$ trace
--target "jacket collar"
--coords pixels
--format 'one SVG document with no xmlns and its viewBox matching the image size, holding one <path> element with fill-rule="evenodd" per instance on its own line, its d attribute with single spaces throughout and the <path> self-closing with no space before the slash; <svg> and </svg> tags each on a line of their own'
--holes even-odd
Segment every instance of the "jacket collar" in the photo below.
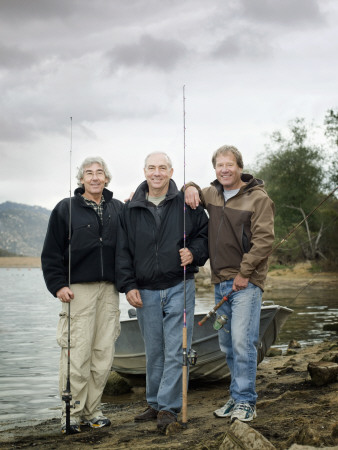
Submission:
<svg viewBox="0 0 338 450">
<path fill-rule="evenodd" d="M 128 202 L 128 206 L 129 208 L 142 206 L 142 207 L 146 207 L 148 203 L 146 199 L 146 195 L 149 191 L 148 185 L 146 180 L 139 185 L 134 194 L 132 200 Z M 172 179 L 170 179 L 169 184 L 169 186 L 164 202 L 166 202 L 174 198 L 178 193 L 179 192 L 175 183 Z"/>
<path fill-rule="evenodd" d="M 255 178 L 252 175 L 243 173 L 241 176 L 241 180 L 246 184 L 240 188 L 239 193 L 243 193 L 248 191 L 255 187 L 259 186 L 263 187 L 264 183 L 261 179 Z M 218 192 L 219 195 L 223 195 L 223 187 L 217 179 L 210 183 L 210 184 L 215 187 Z"/>
<path fill-rule="evenodd" d="M 104 188 L 102 194 L 106 202 L 109 202 L 113 197 L 113 192 L 105 188 Z M 82 194 L 84 193 L 84 189 L 82 187 L 78 187 L 74 192 L 75 197 L 81 197 L 82 199 Z"/>
</svg>

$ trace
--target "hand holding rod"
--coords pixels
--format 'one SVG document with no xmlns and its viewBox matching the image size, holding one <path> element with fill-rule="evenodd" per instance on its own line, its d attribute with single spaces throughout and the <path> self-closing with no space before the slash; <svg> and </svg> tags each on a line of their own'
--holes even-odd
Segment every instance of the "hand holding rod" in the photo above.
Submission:
<svg viewBox="0 0 338 450">
<path fill-rule="evenodd" d="M 204 316 L 200 322 L 198 322 L 198 325 L 201 326 L 215 313 L 224 302 L 228 300 L 230 296 L 234 291 L 232 289 L 228 295 L 223 297 L 221 301 L 215 305 L 213 309 L 207 314 Z"/>
</svg>

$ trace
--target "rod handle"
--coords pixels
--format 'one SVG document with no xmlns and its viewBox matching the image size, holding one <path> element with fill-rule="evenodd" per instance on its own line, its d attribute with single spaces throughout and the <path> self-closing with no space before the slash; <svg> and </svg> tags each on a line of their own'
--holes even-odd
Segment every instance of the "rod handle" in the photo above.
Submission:
<svg viewBox="0 0 338 450">
<path fill-rule="evenodd" d="M 182 426 L 185 428 L 187 425 L 187 378 L 188 374 L 187 365 L 187 329 L 185 326 L 183 329 L 183 356 L 182 377 Z"/>
<path fill-rule="evenodd" d="M 200 322 L 198 322 L 198 325 L 201 326 L 211 317 L 211 315 L 215 313 L 225 301 L 227 301 L 230 296 L 233 292 L 233 290 L 232 289 L 228 295 L 223 297 L 221 301 L 215 305 L 213 309 L 206 315 L 204 316 Z"/>
</svg>

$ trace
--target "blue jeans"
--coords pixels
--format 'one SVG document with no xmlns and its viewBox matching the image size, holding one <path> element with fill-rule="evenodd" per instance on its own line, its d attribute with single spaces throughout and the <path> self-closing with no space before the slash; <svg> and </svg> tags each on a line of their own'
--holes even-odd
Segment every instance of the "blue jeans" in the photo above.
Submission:
<svg viewBox="0 0 338 450">
<path fill-rule="evenodd" d="M 137 308 L 137 316 L 141 332 L 145 343 L 146 359 L 146 398 L 149 405 L 156 410 L 165 410 L 177 415 L 182 409 L 182 370 L 183 358 L 182 343 L 184 296 L 184 283 L 182 282 L 175 286 L 164 290 L 140 290 L 143 306 L 142 308 Z M 194 318 L 195 294 L 195 284 L 193 279 L 186 280 L 187 348 L 190 349 L 192 337 Z"/>
<path fill-rule="evenodd" d="M 246 289 L 233 293 L 230 297 L 218 310 L 218 314 L 224 314 L 228 317 L 228 321 L 224 328 L 219 330 L 219 342 L 221 350 L 226 354 L 226 359 L 231 375 L 230 394 L 235 402 L 249 402 L 252 406 L 256 404 L 257 396 L 255 388 L 257 361 L 257 348 L 259 333 L 262 290 L 250 282 Z M 215 303 L 217 303 L 226 295 L 230 292 L 233 284 L 233 280 L 228 280 L 215 285 Z"/>
</svg>

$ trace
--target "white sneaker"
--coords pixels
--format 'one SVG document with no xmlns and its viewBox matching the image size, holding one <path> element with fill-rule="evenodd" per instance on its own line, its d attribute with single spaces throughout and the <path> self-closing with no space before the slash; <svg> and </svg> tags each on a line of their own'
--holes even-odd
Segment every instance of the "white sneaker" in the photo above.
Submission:
<svg viewBox="0 0 338 450">
<path fill-rule="evenodd" d="M 79 433 L 81 432 L 80 425 L 76 420 L 72 419 L 70 419 L 70 424 L 69 431 L 68 429 L 69 434 L 74 434 Z M 61 430 L 62 434 L 67 434 L 67 429 L 66 425 L 65 418 L 63 418 L 61 424 Z"/>
<path fill-rule="evenodd" d="M 231 418 L 231 422 L 232 422 L 237 419 L 243 422 L 253 421 L 252 420 L 257 417 L 256 409 L 255 406 L 251 406 L 249 403 L 243 402 L 239 402 L 241 403 L 236 403 L 232 411 Z"/>
<path fill-rule="evenodd" d="M 224 406 L 219 409 L 215 410 L 213 413 L 215 417 L 223 418 L 232 416 L 232 413 L 235 405 L 235 401 L 230 397 L 230 399 L 226 402 Z"/>
<path fill-rule="evenodd" d="M 83 420 L 80 425 L 84 425 L 89 426 L 92 428 L 99 428 L 112 425 L 111 424 L 111 422 L 107 417 L 103 416 L 98 416 L 100 417 L 93 418 L 89 420 Z"/>
</svg>

